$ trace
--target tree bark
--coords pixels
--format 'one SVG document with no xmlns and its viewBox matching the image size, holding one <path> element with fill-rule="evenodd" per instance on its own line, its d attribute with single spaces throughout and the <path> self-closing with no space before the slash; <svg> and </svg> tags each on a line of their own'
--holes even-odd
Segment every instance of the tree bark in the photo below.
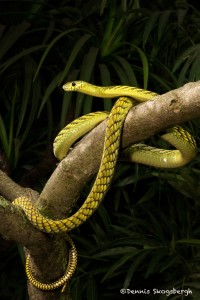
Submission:
<svg viewBox="0 0 200 300">
<path fill-rule="evenodd" d="M 106 119 L 82 139 L 67 156 L 64 160 L 62 160 L 48 181 L 38 199 L 37 205 L 42 209 L 50 211 L 57 217 L 64 217 L 76 201 L 84 184 L 96 173 L 100 164 L 106 127 Z M 130 110 L 125 121 L 122 137 L 122 149 L 130 145 L 144 140 L 171 126 L 183 123 L 189 120 L 194 119 L 200 116 L 200 81 L 193 83 L 189 83 L 178 89 L 169 92 L 163 95 L 157 97 L 153 100 L 137 105 Z M 55 198 L 57 204 L 55 208 Z"/>
<path fill-rule="evenodd" d="M 40 232 L 32 226 L 21 211 L 13 206 L 10 202 L 17 197 L 24 195 L 29 196 L 32 200 L 42 212 L 50 217 L 57 219 L 65 217 L 79 197 L 80 192 L 82 188 L 97 171 L 100 163 L 102 152 L 106 125 L 106 121 L 104 121 L 81 140 L 66 157 L 58 165 L 39 196 L 36 191 L 22 188 L 14 182 L 2 172 L 0 172 L 0 193 L 6 199 L 0 198 L 0 213 L 2 222 L 0 224 L 0 233 L 6 239 L 15 240 L 25 246 L 30 253 L 36 275 L 37 278 L 44 282 L 49 281 L 53 281 L 63 275 L 67 261 L 67 249 L 64 237 L 59 235 L 55 236 L 50 236 Z M 140 142 L 173 125 L 182 123 L 200 117 L 200 81 L 187 84 L 180 88 L 167 93 L 161 96 L 157 96 L 154 100 L 143 103 L 132 108 L 128 114 L 123 129 L 122 144 L 122 148 L 126 147 L 134 143 Z M 30 299 L 59 299 L 60 290 L 53 292 L 42 292 L 29 285 L 29 291 Z M 65 293 L 65 299 L 70 300 L 68 289 Z"/>
</svg>

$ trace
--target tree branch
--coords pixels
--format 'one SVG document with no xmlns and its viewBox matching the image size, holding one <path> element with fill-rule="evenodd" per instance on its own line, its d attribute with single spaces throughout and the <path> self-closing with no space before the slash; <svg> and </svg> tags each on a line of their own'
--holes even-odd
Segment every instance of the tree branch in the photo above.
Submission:
<svg viewBox="0 0 200 300">
<path fill-rule="evenodd" d="M 30 222 L 26 218 L 23 212 L 14 206 L 0 195 L 0 217 L 3 222 L 0 222 L 0 232 L 5 240 L 13 240 L 24 246 L 25 246 L 32 258 L 32 269 L 37 273 L 37 278 L 43 282 L 51 282 L 63 275 L 67 264 L 67 249 L 65 239 L 64 237 L 57 236 L 53 237 L 43 233 L 34 228 Z M 10 200 L 22 196 L 27 196 L 34 202 L 38 196 L 37 192 L 27 188 L 23 188 L 17 184 L 3 172 L 0 170 L 0 191 L 3 196 Z M 44 292 L 37 289 L 33 286 L 29 284 L 29 295 L 31 299 L 44 300 L 53 300 L 57 298 L 60 293 L 60 290 L 52 292 Z M 65 293 L 66 297 L 65 299 L 71 299 L 66 289 Z"/>
<path fill-rule="evenodd" d="M 61 161 L 45 186 L 37 202 L 38 206 L 41 210 L 46 210 L 57 218 L 63 218 L 76 201 L 84 184 L 97 172 L 99 166 L 102 153 L 105 133 L 106 121 L 104 121 L 82 139 L 67 156 L 64 160 Z M 134 143 L 140 142 L 173 125 L 182 123 L 200 116 L 200 81 L 193 83 L 189 83 L 178 89 L 169 92 L 163 95 L 155 97 L 155 100 L 149 101 L 136 106 L 131 109 L 125 121 L 122 140 L 122 147 L 126 147 Z"/>
<path fill-rule="evenodd" d="M 82 188 L 97 171 L 99 166 L 103 148 L 104 137 L 105 133 L 106 121 L 104 121 L 81 140 L 67 156 L 57 167 L 49 179 L 44 188 L 36 203 L 38 207 L 45 214 L 53 218 L 64 218 L 70 209 L 78 198 Z M 200 82 L 190 83 L 178 89 L 161 96 L 157 96 L 154 100 L 143 103 L 131 109 L 126 119 L 123 132 L 122 147 L 144 140 L 170 126 L 182 123 L 200 116 Z M 67 252 L 66 247 L 62 238 L 58 237 L 53 238 L 39 232 L 31 226 L 29 222 L 25 220 L 22 214 L 7 201 L 3 200 L 0 203 L 0 215 L 8 227 L 7 233 L 1 223 L 0 227 L 0 231 L 6 238 L 19 240 L 28 247 L 33 259 L 34 268 L 39 279 L 44 281 L 51 280 L 52 275 L 59 277 L 63 272 L 63 261 Z M 9 200 L 13 200 L 22 195 L 28 194 L 34 202 L 38 195 L 34 192 L 20 187 L 0 172 L 0 193 Z M 51 293 L 54 298 L 45 293 L 38 291 L 37 299 L 55 299 L 55 294 Z M 19 236 L 14 236 L 17 232 L 17 227 Z M 21 234 L 21 227 L 25 233 Z M 40 241 L 40 247 L 38 247 L 38 241 Z M 30 288 L 35 289 L 31 286 Z"/>
</svg>

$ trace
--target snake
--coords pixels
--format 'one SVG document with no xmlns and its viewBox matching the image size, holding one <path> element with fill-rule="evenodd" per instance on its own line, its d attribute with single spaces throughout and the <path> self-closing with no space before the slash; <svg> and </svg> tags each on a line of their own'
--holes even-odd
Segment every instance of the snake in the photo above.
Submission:
<svg viewBox="0 0 200 300">
<path fill-rule="evenodd" d="M 104 120 L 107 119 L 103 151 L 99 169 L 92 187 L 85 201 L 79 209 L 72 215 L 63 219 L 54 220 L 42 215 L 36 207 L 34 206 L 29 198 L 23 196 L 16 198 L 12 203 L 22 209 L 28 219 L 35 227 L 44 232 L 51 234 L 63 232 L 67 233 L 84 223 L 96 210 L 104 198 L 110 186 L 118 159 L 122 132 L 125 119 L 129 111 L 135 104 L 135 100 L 139 103 L 154 99 L 158 94 L 154 92 L 135 87 L 119 85 L 113 86 L 99 86 L 80 80 L 76 81 L 68 82 L 63 85 L 64 92 L 78 92 L 100 98 L 118 98 L 112 108 L 110 112 L 98 112 L 85 115 L 73 121 L 62 129 L 55 138 L 53 145 L 54 154 L 60 161 L 65 158 L 71 147 L 79 138 L 83 136 Z M 176 125 L 166 130 L 165 134 L 160 137 L 174 146 L 175 150 L 160 149 L 142 144 L 136 144 L 124 150 L 121 156 L 135 162 L 159 168 L 175 168 L 183 166 L 191 161 L 196 155 L 197 149 L 196 142 L 193 136 L 179 125 Z M 47 290 L 55 289 L 66 284 L 74 273 L 77 262 L 77 256 L 74 244 L 68 239 L 72 247 L 69 263 L 70 267 L 66 271 L 64 276 L 53 283 L 42 283 L 35 278 L 31 270 L 30 261 L 29 256 L 26 263 L 26 271 L 28 278 L 37 288 Z M 67 274 L 70 268 L 70 276 Z"/>
<path fill-rule="evenodd" d="M 36 279 L 33 273 L 31 266 L 31 259 L 29 254 L 27 255 L 26 262 L 26 271 L 27 277 L 32 284 L 39 289 L 44 291 L 48 291 L 56 289 L 62 287 L 61 293 L 62 292 L 64 292 L 68 282 L 74 273 L 76 269 L 77 263 L 77 258 L 78 256 L 76 247 L 72 239 L 69 235 L 66 235 L 66 239 L 68 242 L 70 246 L 68 258 L 68 262 L 66 270 L 63 276 L 57 280 L 53 282 L 49 283 L 43 283 Z"/>
</svg>

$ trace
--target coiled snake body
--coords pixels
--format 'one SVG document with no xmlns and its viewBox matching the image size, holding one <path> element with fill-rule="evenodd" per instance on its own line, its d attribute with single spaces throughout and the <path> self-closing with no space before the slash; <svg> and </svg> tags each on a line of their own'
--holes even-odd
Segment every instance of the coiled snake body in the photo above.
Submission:
<svg viewBox="0 0 200 300">
<path fill-rule="evenodd" d="M 13 203 L 21 208 L 33 225 L 42 231 L 49 233 L 68 232 L 77 227 L 87 220 L 97 208 L 103 199 L 112 179 L 117 161 L 119 150 L 121 133 L 124 121 L 128 112 L 133 105 L 132 97 L 140 102 L 147 101 L 152 99 L 158 94 L 134 87 L 122 86 L 100 87 L 81 81 L 76 81 L 64 84 L 63 89 L 66 91 L 76 91 L 98 97 L 108 98 L 113 97 L 119 97 L 112 109 L 107 120 L 106 131 L 104 146 L 101 162 L 94 184 L 86 200 L 77 212 L 65 219 L 59 220 L 53 220 L 45 217 L 36 209 L 28 198 L 22 197 L 15 199 Z M 196 154 L 196 142 L 192 136 L 180 126 L 175 126 L 166 131 L 168 132 L 160 137 L 172 144 L 178 150 L 167 150 L 159 149 L 140 144 L 134 145 L 129 149 L 125 150 L 124 156 L 131 158 L 134 161 L 156 167 L 167 168 L 175 168 L 184 165 L 193 159 Z M 78 119 L 66 126 L 57 136 L 54 142 L 54 154 L 60 161 L 65 157 L 70 147 L 78 138 L 86 133 L 103 120 L 107 118 L 108 114 L 99 112 L 89 114 Z M 27 265 L 27 271 L 28 277 L 37 287 L 42 289 L 41 283 L 36 280 L 30 270 L 30 265 Z M 55 286 L 46 284 L 45 289 L 58 288 Z M 76 268 L 76 262 L 73 263 L 74 269 Z"/>
</svg>

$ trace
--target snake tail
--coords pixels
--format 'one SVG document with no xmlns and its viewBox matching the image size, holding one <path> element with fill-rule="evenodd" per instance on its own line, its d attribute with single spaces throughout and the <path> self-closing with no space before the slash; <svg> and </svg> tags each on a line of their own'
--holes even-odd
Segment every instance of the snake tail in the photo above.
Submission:
<svg viewBox="0 0 200 300">
<path fill-rule="evenodd" d="M 30 255 L 27 256 L 26 263 L 26 273 L 29 280 L 35 287 L 41 290 L 47 291 L 56 289 L 62 286 L 63 286 L 62 291 L 63 292 L 70 279 L 73 275 L 76 269 L 77 265 L 77 251 L 73 241 L 72 240 L 67 234 L 66 237 L 67 240 L 70 245 L 68 260 L 68 264 L 65 273 L 62 277 L 55 281 L 51 283 L 43 283 L 36 279 L 33 273 L 31 266 L 31 260 Z"/>
</svg>

